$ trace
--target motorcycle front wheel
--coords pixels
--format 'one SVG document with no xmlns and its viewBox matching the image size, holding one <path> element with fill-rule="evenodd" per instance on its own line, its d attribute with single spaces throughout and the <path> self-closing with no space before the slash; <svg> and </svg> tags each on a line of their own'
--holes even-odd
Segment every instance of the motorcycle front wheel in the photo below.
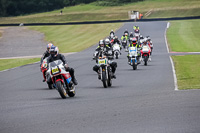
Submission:
<svg viewBox="0 0 200 133">
<path fill-rule="evenodd" d="M 102 80 L 104 88 L 107 88 L 108 85 L 107 84 L 106 72 L 104 71 L 102 71 Z"/>
<path fill-rule="evenodd" d="M 67 93 L 61 81 L 57 81 L 59 82 L 56 82 L 56 86 L 60 95 L 63 99 L 66 99 L 67 95 Z"/>
</svg>

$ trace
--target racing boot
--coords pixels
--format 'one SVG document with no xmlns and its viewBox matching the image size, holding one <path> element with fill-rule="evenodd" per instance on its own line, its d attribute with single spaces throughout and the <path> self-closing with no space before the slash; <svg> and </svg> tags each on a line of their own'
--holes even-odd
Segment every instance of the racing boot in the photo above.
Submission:
<svg viewBox="0 0 200 133">
<path fill-rule="evenodd" d="M 78 83 L 75 77 L 72 77 L 72 80 L 74 84 L 75 85 L 79 84 Z"/>
</svg>

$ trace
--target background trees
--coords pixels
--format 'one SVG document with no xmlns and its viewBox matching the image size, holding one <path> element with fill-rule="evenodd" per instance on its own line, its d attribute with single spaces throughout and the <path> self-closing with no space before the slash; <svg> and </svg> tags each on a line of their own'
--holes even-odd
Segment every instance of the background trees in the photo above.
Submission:
<svg viewBox="0 0 200 133">
<path fill-rule="evenodd" d="M 14 16 L 33 13 L 39 12 L 43 12 L 50 11 L 57 9 L 60 9 L 67 6 L 72 6 L 83 3 L 88 4 L 86 3 L 96 2 L 95 4 L 97 5 L 104 6 L 121 5 L 119 4 L 130 2 L 141 1 L 143 0 L 0 0 L 0 16 Z"/>
</svg>

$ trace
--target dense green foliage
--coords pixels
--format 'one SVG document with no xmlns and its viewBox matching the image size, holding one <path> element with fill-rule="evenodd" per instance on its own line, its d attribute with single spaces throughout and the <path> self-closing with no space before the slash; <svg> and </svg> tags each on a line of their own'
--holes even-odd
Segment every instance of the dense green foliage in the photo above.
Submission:
<svg viewBox="0 0 200 133">
<path fill-rule="evenodd" d="M 15 16 L 20 15 L 33 13 L 40 12 L 44 12 L 51 11 L 56 9 L 60 9 L 67 6 L 72 6 L 83 3 L 87 4 L 88 3 L 94 2 L 98 5 L 103 5 L 101 6 L 110 5 L 118 5 L 123 3 L 139 1 L 143 1 L 141 0 L 29 0 L 0 0 L 0 16 Z"/>
</svg>

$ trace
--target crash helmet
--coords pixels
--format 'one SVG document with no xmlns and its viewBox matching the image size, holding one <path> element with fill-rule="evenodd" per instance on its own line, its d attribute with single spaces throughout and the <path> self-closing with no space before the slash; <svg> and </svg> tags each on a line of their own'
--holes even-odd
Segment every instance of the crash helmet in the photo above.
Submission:
<svg viewBox="0 0 200 133">
<path fill-rule="evenodd" d="M 52 43 L 48 43 L 47 46 L 47 50 L 48 52 L 53 45 Z"/>
<path fill-rule="evenodd" d="M 56 57 L 58 55 L 59 51 L 58 47 L 54 46 L 53 45 L 50 49 L 50 54 L 52 57 Z"/>
<path fill-rule="evenodd" d="M 137 38 L 133 37 L 132 40 L 133 47 L 134 46 L 136 46 L 137 42 Z"/>
<path fill-rule="evenodd" d="M 111 42 L 110 41 L 107 37 L 105 40 L 105 45 L 107 45 Z"/>
<path fill-rule="evenodd" d="M 99 45 L 100 47 L 104 47 L 105 45 L 105 43 L 103 39 L 99 41 Z"/>
<path fill-rule="evenodd" d="M 146 36 L 148 42 L 149 41 L 151 40 L 150 36 Z"/>
<path fill-rule="evenodd" d="M 140 40 L 141 39 L 144 39 L 143 35 L 139 35 Z"/>
<path fill-rule="evenodd" d="M 118 39 L 117 35 L 116 37 L 115 35 L 114 41 L 117 41 Z"/>
</svg>

